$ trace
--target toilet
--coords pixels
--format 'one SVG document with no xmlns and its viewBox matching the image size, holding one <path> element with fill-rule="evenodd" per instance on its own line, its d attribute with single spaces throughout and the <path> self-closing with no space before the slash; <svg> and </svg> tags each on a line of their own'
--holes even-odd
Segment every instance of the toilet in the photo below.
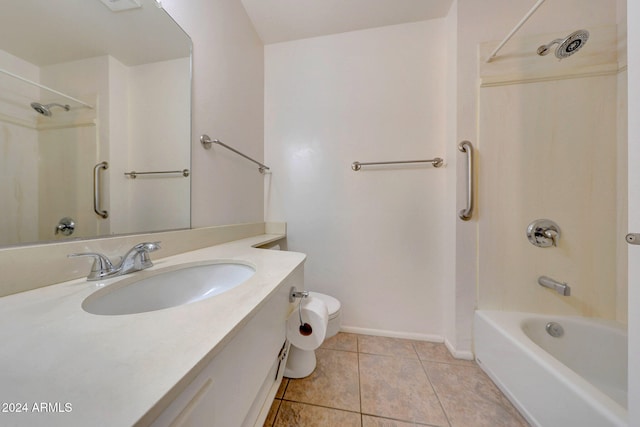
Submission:
<svg viewBox="0 0 640 427">
<path fill-rule="evenodd" d="M 284 373 L 284 377 L 291 378 L 303 378 L 309 376 L 314 370 L 316 366 L 315 350 L 303 350 L 296 347 L 292 344 L 290 348 L 286 366 Z M 315 299 L 319 299 L 324 302 L 327 307 L 328 315 L 328 323 L 325 336 L 325 340 L 336 335 L 340 330 L 342 314 L 340 301 L 331 296 L 316 292 L 309 291 L 309 296 Z"/>
</svg>

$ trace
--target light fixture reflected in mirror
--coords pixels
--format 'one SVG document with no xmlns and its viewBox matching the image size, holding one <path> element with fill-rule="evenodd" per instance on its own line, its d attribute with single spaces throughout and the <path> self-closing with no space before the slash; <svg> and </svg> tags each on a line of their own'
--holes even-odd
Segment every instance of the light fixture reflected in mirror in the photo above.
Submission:
<svg viewBox="0 0 640 427">
<path fill-rule="evenodd" d="M 142 7 L 139 0 L 99 0 L 112 11 L 115 12 L 119 12 L 128 10 L 135 9 Z"/>
</svg>

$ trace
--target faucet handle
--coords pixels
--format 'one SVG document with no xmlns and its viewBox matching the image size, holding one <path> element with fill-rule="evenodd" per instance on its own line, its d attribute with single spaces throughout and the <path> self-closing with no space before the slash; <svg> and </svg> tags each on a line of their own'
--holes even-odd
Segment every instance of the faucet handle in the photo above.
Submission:
<svg viewBox="0 0 640 427">
<path fill-rule="evenodd" d="M 135 245 L 129 253 L 134 256 L 127 261 L 128 256 L 126 256 L 122 263 L 124 270 L 129 270 L 132 266 L 134 271 L 145 269 L 154 265 L 149 256 L 149 253 L 161 249 L 160 241 L 155 242 L 143 242 Z"/>
<path fill-rule="evenodd" d="M 91 271 L 87 277 L 87 280 L 98 280 L 113 273 L 116 269 L 111 262 L 107 257 L 99 253 L 87 252 L 89 253 L 74 253 L 66 255 L 68 258 L 79 257 L 93 257 L 94 260 Z"/>
<path fill-rule="evenodd" d="M 140 252 L 152 252 L 161 249 L 160 242 L 161 244 L 160 240 L 155 242 L 146 242 L 140 243 L 134 246 L 134 250 L 135 249 Z"/>
<path fill-rule="evenodd" d="M 558 231 L 552 228 L 549 228 L 543 232 L 544 236 L 552 240 L 552 245 L 557 248 L 557 239 L 559 238 L 559 234 Z"/>
</svg>

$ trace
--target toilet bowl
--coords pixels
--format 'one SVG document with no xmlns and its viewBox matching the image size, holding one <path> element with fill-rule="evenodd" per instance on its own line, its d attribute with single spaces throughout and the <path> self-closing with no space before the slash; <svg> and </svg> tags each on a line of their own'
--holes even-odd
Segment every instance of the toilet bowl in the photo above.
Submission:
<svg viewBox="0 0 640 427">
<path fill-rule="evenodd" d="M 326 333 L 325 340 L 334 336 L 338 333 L 341 325 L 341 320 L 342 316 L 341 307 L 340 301 L 333 297 L 328 295 L 316 292 L 310 291 L 309 296 L 322 300 L 326 305 L 328 310 L 329 316 L 328 326 Z"/>
<path fill-rule="evenodd" d="M 306 377 L 312 373 L 316 366 L 315 350 L 303 350 L 291 344 L 286 366 L 284 376 L 288 378 L 302 378 Z M 309 292 L 309 296 L 315 298 L 322 300 L 326 304 L 328 313 L 328 323 L 325 336 L 325 340 L 337 334 L 340 328 L 342 315 L 340 301 L 331 296 L 316 292 Z"/>
</svg>

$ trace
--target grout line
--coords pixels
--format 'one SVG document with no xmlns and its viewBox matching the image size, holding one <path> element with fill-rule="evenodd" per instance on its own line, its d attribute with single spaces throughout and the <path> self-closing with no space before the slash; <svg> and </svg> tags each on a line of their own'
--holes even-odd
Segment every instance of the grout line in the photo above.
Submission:
<svg viewBox="0 0 640 427">
<path fill-rule="evenodd" d="M 327 409 L 331 409 L 346 412 L 357 414 L 361 414 L 361 412 L 356 411 L 347 409 L 339 408 L 312 403 L 305 402 L 288 399 L 282 399 L 282 401 L 286 401 L 288 402 L 300 404 L 317 407 Z"/>
<path fill-rule="evenodd" d="M 452 424 L 449 415 L 446 410 L 435 387 L 432 382 L 427 369 L 426 368 L 424 361 L 420 360 L 420 366 L 421 364 L 423 370 L 434 393 L 449 425 L 450 427 Z"/>
<path fill-rule="evenodd" d="M 362 406 L 362 383 L 361 379 L 360 362 L 360 353 L 357 353 L 358 381 L 358 387 L 359 387 L 358 391 L 359 397 L 359 404 L 361 416 L 361 424 L 362 422 L 362 411 L 363 413 Z"/>
<path fill-rule="evenodd" d="M 282 401 L 281 399 L 274 399 L 279 401 L 273 421 L 270 427 L 271 427 L 275 426 L 278 416 L 279 412 L 281 407 Z"/>
<path fill-rule="evenodd" d="M 395 418 L 387 416 L 383 416 L 375 414 L 366 413 L 362 413 L 363 417 L 365 415 L 370 416 L 377 419 L 386 420 L 397 421 L 402 423 L 411 424 L 414 426 L 423 427 L 447 427 L 435 424 L 430 424 L 418 423 L 414 421 L 399 418 Z"/>
</svg>

